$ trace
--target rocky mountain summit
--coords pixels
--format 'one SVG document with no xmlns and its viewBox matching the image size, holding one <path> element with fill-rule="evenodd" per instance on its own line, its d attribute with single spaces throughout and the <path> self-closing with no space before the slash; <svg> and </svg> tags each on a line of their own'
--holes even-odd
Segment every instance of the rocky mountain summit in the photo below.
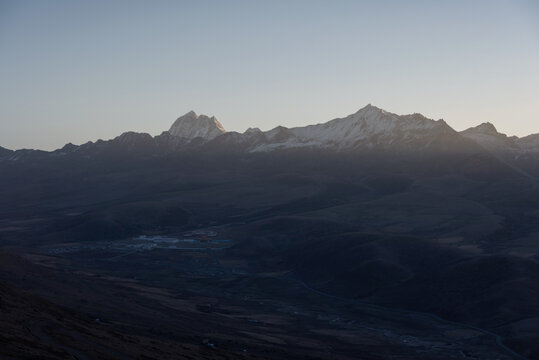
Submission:
<svg viewBox="0 0 539 360">
<path fill-rule="evenodd" d="M 183 138 L 191 139 L 199 137 L 206 140 L 210 140 L 227 132 L 215 117 L 209 117 L 205 115 L 198 115 L 193 111 L 191 111 L 180 117 L 174 122 L 168 132 L 173 136 Z"/>
</svg>

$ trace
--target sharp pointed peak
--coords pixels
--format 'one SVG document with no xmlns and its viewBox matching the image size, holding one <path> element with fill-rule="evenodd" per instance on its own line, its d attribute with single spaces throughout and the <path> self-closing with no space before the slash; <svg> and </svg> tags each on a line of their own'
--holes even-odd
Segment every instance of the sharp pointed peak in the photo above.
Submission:
<svg viewBox="0 0 539 360">
<path fill-rule="evenodd" d="M 218 120 L 213 116 L 202 115 L 204 114 L 199 115 L 194 111 L 192 110 L 176 119 L 169 130 L 169 132 L 172 136 L 188 138 L 193 138 L 200 137 L 206 139 L 211 139 L 226 132 L 225 130 Z"/>
<path fill-rule="evenodd" d="M 195 119 L 199 117 L 199 116 L 195 111 L 191 110 L 190 111 L 179 117 L 178 118 L 178 119 L 187 118 L 195 118 Z"/>
<path fill-rule="evenodd" d="M 217 118 L 214 116 L 210 116 L 203 114 L 198 114 L 194 111 L 192 110 L 177 118 L 177 120 L 206 120 L 217 121 Z"/>
<path fill-rule="evenodd" d="M 391 116 L 397 116 L 397 115 L 369 103 L 365 106 L 352 115 L 358 117 L 356 116 L 365 117 L 376 117 L 388 115 Z"/>
<path fill-rule="evenodd" d="M 359 110 L 357 111 L 359 112 L 372 110 L 370 111 L 381 111 L 385 112 L 386 111 L 378 107 L 373 105 L 370 103 L 368 103 L 368 104 Z"/>
</svg>

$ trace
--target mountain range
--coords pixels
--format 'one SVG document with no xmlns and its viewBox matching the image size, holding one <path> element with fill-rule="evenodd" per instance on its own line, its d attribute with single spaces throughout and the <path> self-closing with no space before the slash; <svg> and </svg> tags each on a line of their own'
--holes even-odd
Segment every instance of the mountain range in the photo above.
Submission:
<svg viewBox="0 0 539 360">
<path fill-rule="evenodd" d="M 354 114 L 321 124 L 290 128 L 279 126 L 271 130 L 249 129 L 243 133 L 227 132 L 216 118 L 190 112 L 180 117 L 161 135 L 127 132 L 111 140 L 67 145 L 54 151 L 0 149 L 0 308 L 7 308 L 0 340 L 0 357 L 21 357 L 28 349 L 50 358 L 97 358 L 126 359 L 139 352 L 156 359 L 177 358 L 182 352 L 194 358 L 337 359 L 526 359 L 539 359 L 539 136 L 511 137 L 501 134 L 489 122 L 458 133 L 442 120 L 431 120 L 420 114 L 396 115 L 369 104 Z M 26 296 L 31 307 L 19 306 Z M 18 336 L 12 341 L 7 340 L 12 332 Z M 161 350 L 152 355 L 152 346 Z"/>
<path fill-rule="evenodd" d="M 178 118 L 169 129 L 154 137 L 146 133 L 126 132 L 111 140 L 90 142 L 77 146 L 70 143 L 60 149 L 50 152 L 26 149 L 14 151 L 0 147 L 0 160 L 8 160 L 15 161 L 27 158 L 49 156 L 53 157 L 74 154 L 89 158 L 103 153 L 118 152 L 156 156 L 168 154 L 187 149 L 207 149 L 216 148 L 220 151 L 246 153 L 268 152 L 294 149 L 317 150 L 325 150 L 342 153 L 347 152 L 402 151 L 419 153 L 423 151 L 477 151 L 476 144 L 511 166 L 531 176 L 537 176 L 539 170 L 532 163 L 539 158 L 539 133 L 520 138 L 499 133 L 491 123 L 484 123 L 460 132 L 455 131 L 442 119 L 434 121 L 418 113 L 407 115 L 397 115 L 369 104 L 355 113 L 345 117 L 331 120 L 325 123 L 291 128 L 280 126 L 268 131 L 262 131 L 257 128 L 250 128 L 243 133 L 227 132 L 215 117 L 197 115 L 193 110 Z"/>
</svg>

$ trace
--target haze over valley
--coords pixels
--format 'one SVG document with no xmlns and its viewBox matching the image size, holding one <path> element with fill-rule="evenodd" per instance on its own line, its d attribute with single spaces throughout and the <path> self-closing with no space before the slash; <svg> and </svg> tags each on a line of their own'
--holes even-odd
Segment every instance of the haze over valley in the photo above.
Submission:
<svg viewBox="0 0 539 360">
<path fill-rule="evenodd" d="M 454 131 L 444 120 L 431 120 L 419 114 L 397 115 L 369 104 L 353 114 L 321 124 L 297 128 L 278 127 L 268 131 L 227 132 L 216 118 L 190 112 L 176 119 L 169 130 L 157 136 L 128 131 L 111 140 L 66 146 L 51 152 L 32 150 L 3 150 L 0 158 L 2 193 L 0 238 L 3 244 L 2 279 L 12 298 L 27 297 L 16 288 L 24 288 L 43 314 L 29 315 L 16 299 L 10 305 L 11 327 L 16 334 L 3 349 L 4 355 L 18 358 L 31 356 L 105 358 L 138 358 L 149 351 L 150 343 L 159 342 L 159 351 L 145 357 L 176 358 L 193 353 L 195 358 L 289 358 L 384 359 L 397 355 L 403 358 L 534 358 L 539 289 L 536 285 L 539 268 L 537 256 L 539 141 L 535 135 L 519 138 L 500 135 L 492 124 L 482 124 L 462 132 Z M 57 311 L 76 311 L 73 315 L 57 317 Z M 23 322 L 46 313 L 46 320 Z"/>
<path fill-rule="evenodd" d="M 528 360 L 539 359 L 539 22 L 539 2 L 533 0 L 371 1 L 366 0 L 224 1 L 132 1 L 0 0 L 0 344 L 0 359 L 13 360 L 227 360 Z"/>
</svg>

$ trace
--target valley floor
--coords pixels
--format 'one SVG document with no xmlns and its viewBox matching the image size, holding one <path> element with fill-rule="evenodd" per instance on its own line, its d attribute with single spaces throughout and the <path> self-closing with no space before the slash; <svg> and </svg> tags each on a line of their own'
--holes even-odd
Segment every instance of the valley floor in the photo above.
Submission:
<svg viewBox="0 0 539 360">
<path fill-rule="evenodd" d="M 446 321 L 436 316 L 419 312 L 387 308 L 331 294 L 315 289 L 288 270 L 268 273 L 253 271 L 248 264 L 211 249 L 120 249 L 112 247 L 73 247 L 76 251 L 50 254 L 51 245 L 24 255 L 24 260 L 5 253 L 2 276 L 4 280 L 25 287 L 47 299 L 42 301 L 33 295 L 27 300 L 46 305 L 46 310 L 34 310 L 29 318 L 26 312 L 30 309 L 18 307 L 18 301 L 8 301 L 12 316 L 10 324 L 21 334 L 17 341 L 31 343 L 52 358 L 62 358 L 67 355 L 81 359 L 104 358 L 116 359 L 211 358 L 237 358 L 249 356 L 277 359 L 451 359 L 518 359 L 523 358 L 505 345 L 499 337 L 488 331 L 467 325 Z M 69 316 L 49 316 L 48 311 L 57 307 L 48 301 L 61 305 L 78 320 L 67 323 Z M 11 345 L 3 348 L 3 356 L 19 356 L 12 340 L 5 340 Z M 159 343 L 160 351 L 153 353 L 154 343 Z M 25 325 L 16 324 L 18 315 Z M 3 287 L 4 293 L 12 289 Z"/>
</svg>

